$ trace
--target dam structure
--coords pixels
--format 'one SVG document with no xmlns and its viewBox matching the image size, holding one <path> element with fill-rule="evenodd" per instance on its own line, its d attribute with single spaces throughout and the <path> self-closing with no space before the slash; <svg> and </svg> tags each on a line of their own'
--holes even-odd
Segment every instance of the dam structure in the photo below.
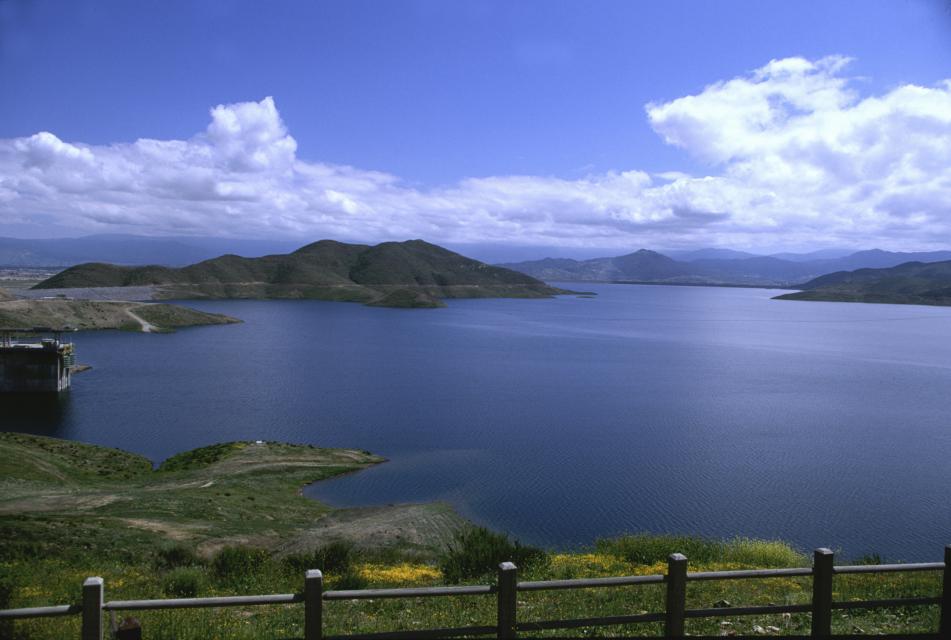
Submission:
<svg viewBox="0 0 951 640">
<path fill-rule="evenodd" d="M 74 345 L 70 342 L 63 342 L 58 333 L 45 329 L 40 328 L 29 330 L 7 331 L 0 334 L 0 393 L 60 393 L 69 389 L 75 364 Z M 45 333 L 53 333 L 54 337 L 24 337 Z"/>
</svg>

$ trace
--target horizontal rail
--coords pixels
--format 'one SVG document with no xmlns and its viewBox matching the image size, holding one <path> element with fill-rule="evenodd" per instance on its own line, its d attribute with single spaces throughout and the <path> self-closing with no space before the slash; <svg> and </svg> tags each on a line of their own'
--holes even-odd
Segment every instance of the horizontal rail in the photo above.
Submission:
<svg viewBox="0 0 951 640">
<path fill-rule="evenodd" d="M 303 602 L 303 596 L 299 594 L 273 594 L 271 595 L 260 595 L 238 596 L 191 598 L 144 600 L 110 601 L 103 604 L 102 609 L 107 611 L 122 610 L 144 610 L 211 607 L 248 606 L 283 604 Z"/>
<path fill-rule="evenodd" d="M 687 581 L 720 580 L 759 578 L 797 577 L 810 576 L 814 573 L 811 567 L 804 568 L 794 568 L 747 570 L 719 571 L 687 573 Z"/>
<path fill-rule="evenodd" d="M 371 589 L 330 591 L 324 592 L 322 596 L 324 600 L 341 600 L 383 598 L 423 597 L 460 596 L 471 595 L 483 595 L 495 592 L 495 587 L 488 585 L 473 585 L 469 586 L 411 588 Z"/>
<path fill-rule="evenodd" d="M 43 617 L 52 617 L 79 614 L 82 610 L 82 606 L 77 604 L 63 605 L 0 610 L 0 619 L 38 618 Z"/>
<path fill-rule="evenodd" d="M 857 565 L 841 566 L 834 567 L 834 573 L 839 574 L 877 573 L 898 572 L 931 571 L 942 570 L 946 567 L 944 563 L 910 563 L 906 564 Z"/>
<path fill-rule="evenodd" d="M 436 629 L 429 629 L 372 633 L 364 634 L 330 636 L 325 640 L 396 640 L 420 638 L 436 638 L 476 635 L 484 635 L 495 634 L 498 629 L 494 626 L 471 626 L 467 627 L 456 627 Z"/>
<path fill-rule="evenodd" d="M 497 625 L 404 630 L 335 636 L 339 638 L 365 638 L 369 640 L 386 640 L 464 636 L 497 635 L 501 638 L 514 637 L 517 631 L 538 631 L 663 622 L 666 637 L 680 637 L 685 634 L 684 621 L 689 619 L 800 613 L 811 614 L 812 636 L 831 635 L 832 611 L 938 605 L 942 611 L 938 629 L 942 637 L 951 637 L 951 551 L 950 545 L 945 548 L 945 562 L 896 564 L 833 566 L 833 551 L 825 548 L 814 550 L 813 567 L 687 572 L 688 559 L 679 553 L 669 556 L 666 574 L 517 582 L 517 566 L 509 562 L 500 564 L 496 584 L 431 587 L 323 591 L 323 576 L 318 570 L 306 571 L 304 593 L 142 600 L 119 600 L 103 602 L 104 580 L 92 576 L 83 583 L 83 602 L 79 604 L 0 610 L 0 621 L 82 614 L 83 637 L 99 638 L 102 634 L 102 611 L 229 607 L 304 604 L 305 636 L 308 640 L 321 639 L 323 626 L 322 601 L 498 595 Z M 620 587 L 647 584 L 666 584 L 665 611 L 658 612 L 557 620 L 517 621 L 517 592 Z M 687 584 L 691 581 L 786 578 L 809 577 L 812 582 L 812 598 L 809 604 L 778 604 L 687 609 Z M 837 575 L 944 571 L 941 597 L 917 597 L 841 602 L 833 601 L 833 578 Z"/>
<path fill-rule="evenodd" d="M 738 607 L 721 607 L 698 609 L 690 609 L 685 611 L 685 618 L 696 618 L 730 616 L 761 615 L 789 613 L 809 613 L 812 609 L 812 605 L 802 604 L 800 605 L 765 605 Z"/>
<path fill-rule="evenodd" d="M 590 618 L 527 622 L 519 622 L 516 627 L 520 631 L 534 631 L 558 629 L 565 629 L 596 626 L 603 626 L 627 624 L 654 622 L 664 621 L 665 613 L 649 613 L 647 614 L 607 616 Z"/>
<path fill-rule="evenodd" d="M 831 609 L 852 609 L 869 608 L 892 607 L 909 606 L 932 605 L 941 603 L 941 597 L 916 597 L 912 598 L 904 598 L 861 601 L 837 602 L 832 602 Z"/>
<path fill-rule="evenodd" d="M 613 587 L 643 584 L 661 583 L 665 581 L 665 575 L 650 575 L 648 576 L 630 576 L 583 579 L 574 579 L 527 582 L 519 582 L 516 587 L 518 591 L 533 591 L 563 589 Z"/>
</svg>

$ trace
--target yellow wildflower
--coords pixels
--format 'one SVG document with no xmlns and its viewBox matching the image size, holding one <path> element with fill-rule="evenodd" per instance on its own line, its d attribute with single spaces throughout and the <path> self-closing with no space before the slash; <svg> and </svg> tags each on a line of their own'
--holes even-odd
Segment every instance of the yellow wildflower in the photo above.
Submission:
<svg viewBox="0 0 951 640">
<path fill-rule="evenodd" d="M 368 581 L 376 582 L 411 583 L 427 582 L 440 579 L 442 575 L 439 569 L 426 565 L 404 563 L 392 566 L 373 564 L 367 564 L 360 567 L 360 575 Z"/>
</svg>

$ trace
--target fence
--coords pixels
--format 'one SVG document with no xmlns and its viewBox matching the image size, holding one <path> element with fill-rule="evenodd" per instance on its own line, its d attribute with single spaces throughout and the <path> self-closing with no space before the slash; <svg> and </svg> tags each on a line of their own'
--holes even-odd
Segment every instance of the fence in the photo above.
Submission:
<svg viewBox="0 0 951 640">
<path fill-rule="evenodd" d="M 495 635 L 499 638 L 515 638 L 518 631 L 534 631 L 655 622 L 663 622 L 666 637 L 683 637 L 686 619 L 697 618 L 792 613 L 811 613 L 811 636 L 830 637 L 833 610 L 924 605 L 940 605 L 939 637 L 951 638 L 951 544 L 944 551 L 944 562 L 932 563 L 833 566 L 833 551 L 824 548 L 815 550 L 813 567 L 690 573 L 686 556 L 676 553 L 669 556 L 667 574 L 659 575 L 517 582 L 517 567 L 508 561 L 500 564 L 496 585 L 323 591 L 323 576 L 319 570 L 306 571 L 303 593 L 157 600 L 104 601 L 104 581 L 97 577 L 87 578 L 83 585 L 81 604 L 5 610 L 0 610 L 0 620 L 76 615 L 82 614 L 82 640 L 103 640 L 103 612 L 304 603 L 304 640 L 323 639 L 323 603 L 338 600 L 467 596 L 497 594 L 497 625 L 374 633 L 339 637 L 389 639 L 406 638 L 437 638 L 467 635 Z M 519 622 L 517 618 L 517 593 L 559 589 L 602 588 L 666 583 L 665 611 L 653 613 L 573 619 Z M 747 606 L 698 609 L 686 609 L 687 583 L 695 581 L 755 579 L 812 576 L 812 604 Z M 833 602 L 833 579 L 835 575 L 918 571 L 944 571 L 941 596 L 841 602 Z"/>
</svg>

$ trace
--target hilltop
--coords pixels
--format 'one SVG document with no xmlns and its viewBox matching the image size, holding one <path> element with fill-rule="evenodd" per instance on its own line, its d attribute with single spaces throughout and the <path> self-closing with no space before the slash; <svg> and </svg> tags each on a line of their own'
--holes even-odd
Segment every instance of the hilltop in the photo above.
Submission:
<svg viewBox="0 0 951 640">
<path fill-rule="evenodd" d="M 72 267 L 36 285 L 35 289 L 50 289 L 154 285 L 156 297 L 162 299 L 205 298 L 301 298 L 360 302 L 384 306 L 433 307 L 442 306 L 440 298 L 505 297 L 532 298 L 549 297 L 563 292 L 525 274 L 485 264 L 424 241 L 388 242 L 373 246 L 321 240 L 290 253 L 251 258 L 227 255 L 180 268 L 157 266 L 128 267 L 102 263 L 87 263 Z"/>
<path fill-rule="evenodd" d="M 934 305 L 951 306 L 951 261 L 929 263 L 910 262 L 889 268 L 877 269 L 864 269 L 837 272 L 825 275 L 800 285 L 801 291 L 776 297 L 785 300 L 801 300 Z"/>
<path fill-rule="evenodd" d="M 37 300 L 9 300 L 0 302 L 0 329 L 13 329 L 39 327 L 48 327 L 56 329 L 69 328 L 80 330 L 111 329 L 150 332 L 168 332 L 180 327 L 236 323 L 241 321 L 225 315 L 204 312 L 176 305 L 166 304 L 151 304 L 136 302 L 56 299 Z"/>
<path fill-rule="evenodd" d="M 547 281 L 601 281 L 681 284 L 791 287 L 828 273 L 863 268 L 887 268 L 911 261 L 930 262 L 951 259 L 951 251 L 941 251 L 910 253 L 890 252 L 875 249 L 830 257 L 831 253 L 822 251 L 805 254 L 790 254 L 760 255 L 723 249 L 705 249 L 673 252 L 669 255 L 644 249 L 626 255 L 580 260 L 556 258 L 513 263 L 504 263 L 499 265 Z"/>
</svg>

